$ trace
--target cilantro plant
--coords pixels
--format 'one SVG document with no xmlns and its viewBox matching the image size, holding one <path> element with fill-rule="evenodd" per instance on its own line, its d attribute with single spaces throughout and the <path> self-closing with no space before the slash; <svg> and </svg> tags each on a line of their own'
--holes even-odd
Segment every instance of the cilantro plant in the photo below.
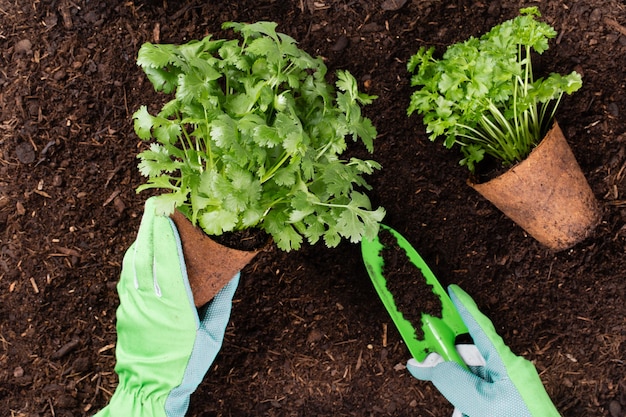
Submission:
<svg viewBox="0 0 626 417">
<path fill-rule="evenodd" d="M 258 227 L 271 235 L 279 248 L 287 251 L 300 248 L 304 237 L 311 245 L 322 238 L 327 246 L 334 247 L 345 237 L 356 243 L 364 236 L 374 237 L 385 213 L 383 208 L 373 209 L 364 189 L 370 189 L 363 176 L 381 168 L 377 161 L 352 158 L 342 160 L 341 155 L 347 148 L 346 137 L 361 141 L 371 154 L 377 132 L 369 119 L 362 116 L 361 106 L 371 103 L 376 97 L 359 92 L 356 80 L 348 71 L 336 71 L 336 88 L 326 81 L 327 69 L 321 59 L 315 58 L 298 48 L 294 39 L 277 31 L 274 22 L 246 24 L 230 22 L 222 26 L 241 34 L 242 40 L 214 40 L 210 36 L 181 45 L 145 43 L 139 50 L 138 62 L 157 91 L 174 95 L 157 114 L 151 114 L 143 105 L 133 115 L 135 131 L 142 140 L 154 140 L 149 148 L 138 155 L 140 172 L 149 179 L 137 191 L 156 188 L 170 191 L 157 197 L 162 214 L 170 214 L 176 207 L 209 235 Z"/>
<path fill-rule="evenodd" d="M 463 42 L 448 47 L 441 59 L 433 58 L 434 48 L 421 48 L 409 61 L 407 67 L 412 74 L 411 84 L 420 88 L 412 94 L 408 110 L 409 115 L 416 111 L 422 115 L 431 140 L 444 136 L 444 145 L 449 148 L 459 144 L 464 157 L 460 163 L 474 172 L 476 164 L 488 154 L 501 161 L 504 166 L 511 165 L 524 159 L 541 140 L 552 123 L 556 110 L 564 94 L 571 94 L 582 86 L 581 76 L 576 71 L 564 76 L 554 73 L 545 78 L 534 78 L 531 60 L 532 50 L 541 55 L 548 47 L 548 40 L 556 36 L 555 30 L 547 24 L 535 20 L 541 14 L 536 7 L 529 7 L 520 10 L 519 16 L 494 27 L 486 34 L 479 38 L 472 37 Z"/>
</svg>

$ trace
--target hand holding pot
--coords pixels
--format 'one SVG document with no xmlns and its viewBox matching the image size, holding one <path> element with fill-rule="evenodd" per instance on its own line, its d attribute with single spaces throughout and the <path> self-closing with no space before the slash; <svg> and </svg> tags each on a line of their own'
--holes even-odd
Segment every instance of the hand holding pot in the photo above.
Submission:
<svg viewBox="0 0 626 417">
<path fill-rule="evenodd" d="M 453 303 L 459 312 L 473 339 L 476 347 L 484 359 L 484 366 L 476 366 L 472 363 L 468 363 L 472 372 L 467 371 L 457 363 L 440 361 L 434 354 L 429 355 L 423 363 L 419 363 L 413 359 L 409 360 L 407 367 L 411 374 L 418 379 L 431 381 L 448 400 L 462 413 L 470 417 L 556 417 L 560 416 L 548 395 L 533 364 L 524 358 L 514 355 L 498 334 L 489 318 L 481 313 L 472 298 L 459 287 L 452 284 L 448 290 Z"/>
<path fill-rule="evenodd" d="M 187 410 L 190 396 L 199 384 L 219 351 L 230 315 L 232 299 L 240 278 L 238 273 L 216 296 L 211 302 L 198 311 L 195 307 L 188 281 L 184 258 L 177 230 L 172 220 L 167 217 L 156 215 L 153 202 L 150 198 L 146 203 L 137 239 L 126 252 L 118 289 L 120 305 L 117 311 L 117 324 L 116 371 L 119 377 L 119 384 L 107 407 L 98 413 L 96 417 L 121 416 L 144 416 L 155 417 L 183 416 Z"/>
</svg>

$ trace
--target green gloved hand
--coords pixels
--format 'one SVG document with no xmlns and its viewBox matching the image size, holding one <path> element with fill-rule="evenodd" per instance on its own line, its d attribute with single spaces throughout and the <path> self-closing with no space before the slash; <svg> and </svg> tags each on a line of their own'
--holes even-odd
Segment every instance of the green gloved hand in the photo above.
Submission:
<svg viewBox="0 0 626 417">
<path fill-rule="evenodd" d="M 472 372 L 468 371 L 455 362 L 446 362 L 434 359 L 429 355 L 422 364 L 411 358 L 407 364 L 407 368 L 413 376 L 419 379 L 432 381 L 441 393 L 464 415 L 471 417 L 556 417 L 560 416 L 548 395 L 533 364 L 529 361 L 512 353 L 498 334 L 489 318 L 482 314 L 471 297 L 458 286 L 452 284 L 448 289 L 450 296 L 462 319 L 466 325 L 477 349 L 484 359 L 484 367 L 468 363 Z"/>
<path fill-rule="evenodd" d="M 184 416 L 188 408 L 190 395 L 195 391 L 219 351 L 230 315 L 232 300 L 239 278 L 239 273 L 217 294 L 215 298 L 198 312 L 194 305 L 179 237 L 173 221 L 168 217 L 155 214 L 153 200 L 149 199 L 146 204 L 137 239 L 126 252 L 118 289 L 120 303 L 117 313 L 116 373 L 119 377 L 119 384 L 107 407 L 98 413 L 96 417 L 163 417 Z"/>
</svg>

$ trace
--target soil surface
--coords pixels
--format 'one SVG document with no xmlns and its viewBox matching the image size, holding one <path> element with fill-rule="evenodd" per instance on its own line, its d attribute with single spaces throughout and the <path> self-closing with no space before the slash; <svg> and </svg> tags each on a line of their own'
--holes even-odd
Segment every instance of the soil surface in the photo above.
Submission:
<svg viewBox="0 0 626 417">
<path fill-rule="evenodd" d="M 563 416 L 626 416 L 626 121 L 626 6 L 619 0 L 438 0 L 268 0 L 225 2 L 161 0 L 1 0 L 0 5 L 0 416 L 90 416 L 106 404 L 118 382 L 114 369 L 116 292 L 122 257 L 136 235 L 146 195 L 134 193 L 142 180 L 135 165 L 140 141 L 132 130 L 131 115 L 142 103 L 158 108 L 165 98 L 156 94 L 134 61 L 142 42 L 180 43 L 208 35 L 231 37 L 220 29 L 222 21 L 274 20 L 310 54 L 324 57 L 330 70 L 347 69 L 359 79 L 363 90 L 380 97 L 364 110 L 379 130 L 374 157 L 384 169 L 370 178 L 372 199 L 387 209 L 386 223 L 409 239 L 443 284 L 457 283 L 471 294 L 515 353 L 534 361 L 548 392 Z M 362 262 L 358 245 L 344 243 L 334 250 L 318 245 L 289 254 L 273 250 L 260 254 L 243 272 L 224 346 L 191 402 L 189 416 L 450 416 L 452 408 L 430 383 L 413 379 L 404 367 L 409 353 L 375 293 Z M 467 169 L 458 165 L 459 154 L 427 139 L 420 118 L 405 116 L 411 90 L 405 62 L 421 45 L 445 46 L 485 32 L 493 25 L 517 15 L 519 8 L 535 4 L 560 34 L 536 63 L 538 73 L 580 71 L 585 86 L 563 102 L 557 117 L 594 192 L 603 207 L 603 220 L 592 236 L 571 249 L 554 254 L 543 247 L 466 185 Z M 348 153 L 367 158 L 367 151 L 354 145 Z"/>
</svg>

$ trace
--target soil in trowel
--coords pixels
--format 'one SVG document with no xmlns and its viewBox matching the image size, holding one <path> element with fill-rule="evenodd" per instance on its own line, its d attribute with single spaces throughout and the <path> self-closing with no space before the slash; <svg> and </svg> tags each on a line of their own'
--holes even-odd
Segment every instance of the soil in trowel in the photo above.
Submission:
<svg viewBox="0 0 626 417">
<path fill-rule="evenodd" d="M 417 340 L 424 340 L 422 315 L 426 314 L 436 317 L 442 318 L 442 306 L 440 297 L 433 292 L 433 286 L 428 283 L 421 270 L 411 262 L 405 250 L 398 245 L 397 241 L 391 232 L 386 229 L 381 228 L 378 237 L 383 246 L 381 253 L 384 262 L 383 267 L 383 275 L 386 280 L 386 286 L 393 296 L 397 308 L 412 325 L 415 330 Z"/>
</svg>

